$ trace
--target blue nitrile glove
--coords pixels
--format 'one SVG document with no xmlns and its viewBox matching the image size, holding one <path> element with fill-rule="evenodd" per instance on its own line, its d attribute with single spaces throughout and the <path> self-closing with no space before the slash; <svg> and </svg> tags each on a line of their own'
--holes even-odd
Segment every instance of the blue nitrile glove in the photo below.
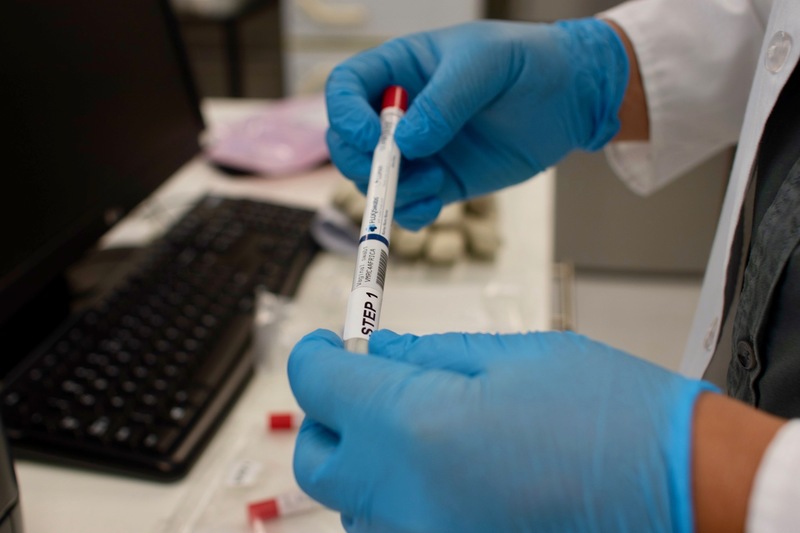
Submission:
<svg viewBox="0 0 800 533">
<path fill-rule="evenodd" d="M 484 334 L 451 334 L 416 337 L 377 330 L 370 342 L 371 356 L 351 354 L 333 332 L 318 330 L 297 343 L 289 361 L 289 377 L 294 394 L 307 415 L 297 439 L 294 466 L 297 482 L 312 497 L 341 513 L 348 532 L 449 532 L 692 531 L 693 517 L 691 500 L 690 447 L 693 406 L 700 393 L 714 386 L 683 377 L 576 334 L 555 332 L 496 336 Z"/>
<path fill-rule="evenodd" d="M 546 24 L 499 22 L 478 22 L 396 39 L 344 61 L 331 74 L 326 89 L 330 128 L 327 136 L 333 163 L 365 192 L 371 163 L 371 154 L 379 139 L 380 125 L 376 109 L 380 104 L 382 92 L 391 84 L 406 87 L 412 100 L 407 116 L 398 125 L 395 138 L 406 160 L 401 170 L 395 219 L 402 225 L 415 229 L 433 221 L 443 204 L 487 193 L 521 182 L 554 164 L 574 149 L 597 150 L 607 143 L 619 129 L 618 111 L 627 85 L 628 61 L 623 44 L 608 24 L 593 18 Z"/>
</svg>

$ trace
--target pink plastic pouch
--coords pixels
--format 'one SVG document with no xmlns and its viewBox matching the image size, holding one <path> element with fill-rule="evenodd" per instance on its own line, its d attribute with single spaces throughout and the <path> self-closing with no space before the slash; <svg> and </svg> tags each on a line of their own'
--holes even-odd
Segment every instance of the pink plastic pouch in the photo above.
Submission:
<svg viewBox="0 0 800 533">
<path fill-rule="evenodd" d="M 320 95 L 296 97 L 275 102 L 256 114 L 238 122 L 225 126 L 214 132 L 213 138 L 205 149 L 208 159 L 214 163 L 237 170 L 262 175 L 281 175 L 298 173 L 315 167 L 330 158 L 325 138 L 326 129 L 328 125 L 324 97 Z"/>
</svg>

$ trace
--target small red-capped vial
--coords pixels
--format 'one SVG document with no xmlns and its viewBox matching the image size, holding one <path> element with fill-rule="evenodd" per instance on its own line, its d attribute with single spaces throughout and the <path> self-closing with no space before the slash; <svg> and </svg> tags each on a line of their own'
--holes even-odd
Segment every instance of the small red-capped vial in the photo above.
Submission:
<svg viewBox="0 0 800 533">
<path fill-rule="evenodd" d="M 249 503 L 247 508 L 249 525 L 254 528 L 261 522 L 272 520 L 283 517 L 306 512 L 321 508 L 320 504 L 299 490 L 296 490 L 280 494 L 272 498 Z"/>
<path fill-rule="evenodd" d="M 288 431 L 298 429 L 305 415 L 299 412 L 286 411 L 284 412 L 277 412 L 269 413 L 267 419 L 267 427 L 268 431 Z"/>
</svg>

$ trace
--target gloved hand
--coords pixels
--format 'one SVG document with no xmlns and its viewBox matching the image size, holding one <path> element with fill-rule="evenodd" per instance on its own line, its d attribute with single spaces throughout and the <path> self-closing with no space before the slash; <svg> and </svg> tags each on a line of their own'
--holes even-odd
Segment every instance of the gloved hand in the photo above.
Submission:
<svg viewBox="0 0 800 533">
<path fill-rule="evenodd" d="M 599 343 L 572 333 L 537 333 L 497 336 L 482 334 L 451 334 L 416 337 L 377 330 L 370 340 L 371 357 L 346 352 L 336 334 L 321 329 L 305 337 L 295 347 L 289 361 L 289 377 L 294 394 L 307 416 L 298 435 L 293 466 L 298 483 L 310 496 L 340 513 L 348 532 L 386 532 L 637 531 L 692 531 L 693 517 L 690 490 L 690 446 L 693 407 L 700 392 L 714 388 L 706 383 L 687 379 Z"/>
<path fill-rule="evenodd" d="M 522 181 L 551 166 L 574 149 L 597 150 L 609 141 L 619 129 L 618 112 L 627 85 L 628 61 L 623 45 L 609 25 L 593 18 L 548 24 L 480 22 L 402 37 L 353 57 L 336 67 L 327 82 L 326 95 L 330 126 L 327 137 L 333 163 L 365 192 L 372 154 L 380 135 L 380 122 L 375 110 L 386 87 L 395 84 L 406 87 L 412 100 L 406 117 L 398 124 L 395 137 L 404 158 L 398 190 L 395 219 L 403 226 L 415 230 L 431 222 L 443 204 L 488 193 Z"/>
</svg>

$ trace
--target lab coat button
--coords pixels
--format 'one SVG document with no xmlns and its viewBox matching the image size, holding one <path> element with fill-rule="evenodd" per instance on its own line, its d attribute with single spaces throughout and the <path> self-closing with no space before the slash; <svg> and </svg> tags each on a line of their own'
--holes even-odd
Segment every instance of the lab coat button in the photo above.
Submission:
<svg viewBox="0 0 800 533">
<path fill-rule="evenodd" d="M 743 340 L 737 344 L 736 356 L 739 363 L 745 370 L 752 370 L 755 366 L 756 361 L 755 360 L 754 350 L 750 342 Z"/>
<path fill-rule="evenodd" d="M 773 74 L 780 72 L 786 62 L 793 45 L 793 41 L 790 35 L 783 31 L 778 31 L 773 36 L 766 51 L 765 64 L 766 69 Z"/>
</svg>

